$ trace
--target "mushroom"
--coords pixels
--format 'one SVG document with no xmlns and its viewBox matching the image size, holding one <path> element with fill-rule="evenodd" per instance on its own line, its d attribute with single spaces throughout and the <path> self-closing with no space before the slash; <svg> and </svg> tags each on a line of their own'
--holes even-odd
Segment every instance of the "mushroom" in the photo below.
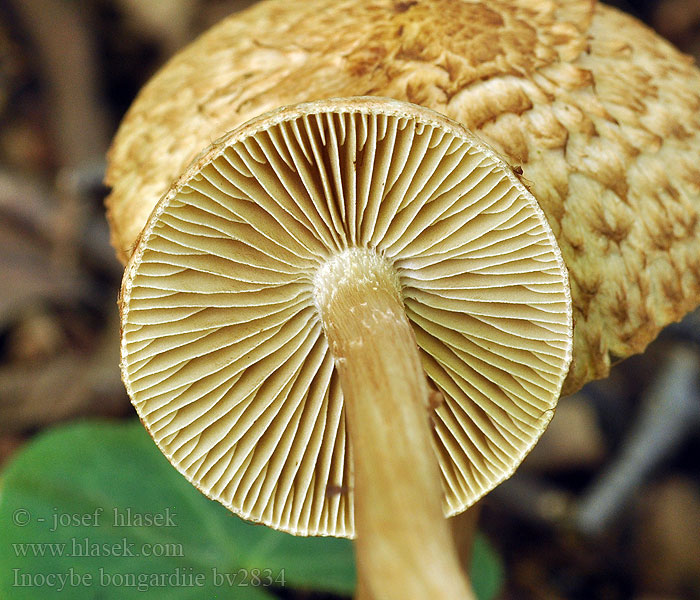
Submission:
<svg viewBox="0 0 700 600">
<path fill-rule="evenodd" d="M 165 455 L 199 489 L 240 515 L 295 534 L 357 536 L 358 565 L 374 596 L 384 598 L 470 597 L 443 514 L 459 513 L 511 473 L 547 426 L 568 369 L 571 353 L 571 309 L 566 270 L 541 208 L 504 162 L 457 124 L 428 109 L 389 99 L 351 98 L 296 105 L 261 116 L 220 139 L 193 163 L 154 210 L 127 267 L 122 290 L 122 375 L 140 417 Z M 427 375 L 441 401 L 430 408 Z"/>
<path fill-rule="evenodd" d="M 463 376 L 436 358 L 439 336 L 463 336 L 462 326 L 442 321 L 440 330 L 412 305 L 421 299 L 409 295 L 420 276 L 388 250 L 399 248 L 400 228 L 413 232 L 409 208 L 388 189 L 377 192 L 400 225 L 378 220 L 379 234 L 365 234 L 358 224 L 359 205 L 376 177 L 411 190 L 408 180 L 434 182 L 448 172 L 442 163 L 415 157 L 425 139 L 414 132 L 428 128 L 455 140 L 455 151 L 487 157 L 499 181 L 526 204 L 548 248 L 546 266 L 561 255 L 568 270 L 574 321 L 573 360 L 561 392 L 572 393 L 588 380 L 607 375 L 611 363 L 643 350 L 662 328 L 696 306 L 700 298 L 700 169 L 695 158 L 700 147 L 700 74 L 690 60 L 631 17 L 589 0 L 521 0 L 484 2 L 359 0 L 355 2 L 266 0 L 216 26 L 179 54 L 145 86 L 120 128 L 111 151 L 107 182 L 114 188 L 107 202 L 113 242 L 122 261 L 130 258 L 123 286 L 123 374 L 135 405 L 168 456 L 188 477 L 207 461 L 199 444 L 218 444 L 212 432 L 193 437 L 173 450 L 165 449 L 189 414 L 223 435 L 235 413 L 203 412 L 195 397 L 216 401 L 204 379 L 188 386 L 185 398 L 176 399 L 164 378 L 172 371 L 155 369 L 133 386 L 135 374 L 178 357 L 189 370 L 207 360 L 187 360 L 187 341 L 207 340 L 226 347 L 224 328 L 254 317 L 247 307 L 225 312 L 220 326 L 200 315 L 201 322 L 170 337 L 167 329 L 195 309 L 183 307 L 170 324 L 155 322 L 163 299 L 195 301 L 193 264 L 209 286 L 227 260 L 238 261 L 241 280 L 270 286 L 309 253 L 334 251 L 335 259 L 316 262 L 315 276 L 298 279 L 298 295 L 280 300 L 270 322 L 249 322 L 245 359 L 266 374 L 262 360 L 276 331 L 294 337 L 284 315 L 294 323 L 310 312 L 331 343 L 330 353 L 353 352 L 340 341 L 337 302 L 359 307 L 363 294 L 323 291 L 333 285 L 344 291 L 346 276 L 361 265 L 384 293 L 383 311 L 405 307 L 430 385 L 432 436 L 445 492 L 446 514 L 461 511 L 498 482 L 478 484 L 482 466 L 470 461 L 471 481 L 445 458 L 489 449 L 505 478 L 539 435 L 535 426 L 527 436 L 502 434 L 515 446 L 494 447 L 484 429 L 504 427 L 503 416 L 467 417 L 463 439 L 445 437 L 445 407 L 477 406 L 478 401 L 435 373 L 448 370 L 454 381 Z M 327 400 L 345 398 L 332 414 L 344 436 L 346 420 L 350 437 L 343 469 L 326 489 L 328 503 L 338 507 L 337 534 L 352 535 L 356 516 L 361 570 L 371 567 L 363 562 L 361 491 L 360 458 L 351 423 L 350 398 L 378 392 L 370 384 L 353 390 L 351 360 L 343 355 L 332 368 L 311 348 L 332 385 Z M 156 251 L 150 245 L 173 229 L 190 236 L 197 232 L 216 246 L 213 267 L 192 251 L 192 265 L 143 262 Z M 165 221 L 204 193 L 198 186 L 257 198 L 246 215 L 211 208 L 214 222 Z M 247 251 L 238 237 L 219 241 L 226 215 L 239 227 L 267 218 L 256 232 L 270 242 L 268 227 L 292 243 L 291 225 L 307 232 L 294 252 L 279 246 L 279 254 Z M 346 175 L 365 168 L 353 158 L 374 121 L 377 134 L 401 141 L 408 127 L 410 143 L 394 143 L 382 169 L 346 188 Z M 554 352 L 528 347 L 530 357 L 556 356 L 558 368 L 566 372 L 566 272 L 552 265 L 542 271 L 558 281 L 531 289 L 557 288 Z M 544 425 L 560 391 L 554 376 L 531 407 L 510 420 Z M 294 524 L 295 513 L 257 513 L 236 503 L 237 511 L 300 533 L 332 533 Z M 360 353 L 365 378 L 393 352 L 390 336 L 379 343 L 379 360 Z M 501 380 L 482 395 L 490 402 L 516 393 Z M 238 480 L 257 494 L 265 487 L 256 470 Z M 501 346 L 482 334 L 489 356 L 507 357 Z M 328 98 L 370 95 L 402 101 L 400 105 L 385 99 L 332 101 Z M 546 217 L 546 222 L 526 191 L 497 155 L 521 177 Z M 148 292 L 144 280 L 172 286 L 171 293 Z M 511 296 L 498 305 L 507 310 L 529 305 Z M 460 499 L 450 486 L 457 481 L 474 491 Z M 271 267 L 255 276 L 251 263 L 265 259 Z M 341 318 L 342 330 L 359 332 L 363 326 Z M 246 179 L 245 189 L 225 183 L 229 175 Z M 332 443 L 307 429 L 308 439 L 321 446 Z M 450 287 L 433 287 L 429 293 L 450 298 Z M 407 349 L 404 370 L 410 372 L 417 359 Z M 238 259 L 222 258 L 224 248 L 238 247 Z M 469 163 L 444 176 L 467 177 Z M 291 201 L 286 210 L 265 199 L 269 197 Z M 369 578 L 372 594 L 380 595 L 376 573 Z M 202 332 L 210 326 L 223 328 L 209 339 Z M 439 525 L 434 526 L 438 546 L 445 541 Z M 240 287 L 240 299 L 259 292 Z M 407 569 L 416 578 L 431 568 Z M 318 513 L 300 511 L 309 524 Z M 157 432 L 146 413 L 161 420 Z M 406 383 L 388 375 L 385 385 Z M 426 400 L 417 381 L 411 391 Z M 181 341 L 159 356 L 175 336 Z M 372 333 L 385 334 L 391 329 L 375 326 Z M 443 234 L 433 226 L 426 239 Z M 426 483 L 432 467 L 424 460 Z M 516 364 L 529 364 L 522 353 Z M 405 102 L 436 111 L 445 118 Z"/>
</svg>

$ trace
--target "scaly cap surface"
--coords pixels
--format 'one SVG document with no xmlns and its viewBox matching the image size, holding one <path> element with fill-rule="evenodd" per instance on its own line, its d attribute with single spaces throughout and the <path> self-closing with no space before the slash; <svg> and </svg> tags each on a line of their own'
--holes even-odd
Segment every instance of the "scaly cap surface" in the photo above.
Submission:
<svg viewBox="0 0 700 600">
<path fill-rule="evenodd" d="M 112 148 L 107 183 L 114 188 L 108 202 L 115 247 L 124 262 L 153 207 L 191 160 L 214 140 L 256 115 L 283 105 L 338 96 L 371 95 L 386 96 L 427 106 L 456 120 L 500 152 L 512 167 L 519 167 L 554 231 L 570 274 L 575 320 L 575 357 L 563 392 L 573 391 L 589 380 L 607 375 L 611 363 L 644 349 L 663 327 L 697 306 L 700 294 L 700 75 L 691 60 L 631 17 L 589 0 L 532 0 L 475 2 L 450 0 L 313 0 L 301 2 L 267 0 L 222 22 L 176 56 L 145 87 L 125 119 Z"/>
</svg>

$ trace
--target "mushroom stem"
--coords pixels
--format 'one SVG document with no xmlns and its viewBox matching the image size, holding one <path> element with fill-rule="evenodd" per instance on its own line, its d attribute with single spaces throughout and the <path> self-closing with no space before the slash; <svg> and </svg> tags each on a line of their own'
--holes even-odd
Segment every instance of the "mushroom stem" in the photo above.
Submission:
<svg viewBox="0 0 700 600">
<path fill-rule="evenodd" d="M 396 272 L 385 260 L 371 250 L 354 248 L 338 254 L 319 270 L 316 279 L 316 301 L 336 363 L 345 399 L 347 425 L 352 446 L 354 473 L 356 548 L 358 574 L 372 599 L 397 599 L 474 598 L 466 577 L 460 568 L 457 552 L 442 507 L 442 488 L 430 431 L 427 386 L 412 328 L 405 314 Z"/>
<path fill-rule="evenodd" d="M 469 572 L 477 527 L 481 505 L 478 503 L 468 508 L 467 510 L 454 516 L 448 520 L 460 564 L 465 572 Z"/>
</svg>

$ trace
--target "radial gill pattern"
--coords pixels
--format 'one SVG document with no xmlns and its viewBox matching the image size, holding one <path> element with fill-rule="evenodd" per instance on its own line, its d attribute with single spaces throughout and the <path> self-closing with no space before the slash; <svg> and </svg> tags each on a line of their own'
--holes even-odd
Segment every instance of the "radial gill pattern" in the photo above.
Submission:
<svg viewBox="0 0 700 600">
<path fill-rule="evenodd" d="M 130 261 L 122 291 L 122 369 L 127 388 L 141 419 L 170 461 L 197 487 L 241 516 L 298 534 L 353 536 L 352 452 L 346 432 L 342 392 L 313 298 L 313 278 L 320 265 L 345 248 L 364 247 L 378 252 L 396 271 L 427 375 L 432 382 L 434 442 L 443 478 L 446 514 L 459 513 L 510 474 L 537 439 L 550 418 L 570 361 L 571 315 L 566 273 L 554 239 L 535 200 L 496 156 L 457 125 L 435 113 L 404 103 L 371 99 L 304 104 L 261 117 L 218 141 L 192 165 L 156 208 Z"/>
</svg>

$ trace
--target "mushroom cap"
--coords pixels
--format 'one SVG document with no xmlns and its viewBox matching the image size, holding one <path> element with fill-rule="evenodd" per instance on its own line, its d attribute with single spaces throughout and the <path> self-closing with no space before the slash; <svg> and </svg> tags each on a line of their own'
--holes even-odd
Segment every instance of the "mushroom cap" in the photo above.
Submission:
<svg viewBox="0 0 700 600">
<path fill-rule="evenodd" d="M 127 267 L 122 289 L 122 375 L 138 414 L 165 455 L 196 487 L 243 517 L 297 534 L 353 536 L 352 448 L 346 436 L 343 394 L 317 306 L 318 297 L 333 292 L 317 286 L 327 267 L 351 269 L 369 265 L 399 290 L 427 375 L 434 388 L 431 415 L 434 446 L 441 469 L 446 514 L 459 513 L 511 474 L 548 425 L 571 359 L 571 303 L 566 270 L 554 237 L 535 199 L 494 152 L 455 123 L 428 109 L 389 99 L 357 98 L 321 101 L 285 108 L 257 118 L 219 140 L 194 161 L 154 210 Z"/>
<path fill-rule="evenodd" d="M 697 306 L 700 295 L 700 74 L 689 59 L 633 18 L 590 0 L 511 0 L 468 1 L 316 0 L 301 2 L 267 0 L 222 22 L 172 59 L 144 88 L 121 126 L 111 151 L 107 183 L 114 188 L 108 202 L 114 245 L 124 262 L 154 206 L 192 159 L 215 139 L 255 116 L 279 106 L 336 96 L 381 95 L 429 107 L 460 123 L 499 152 L 510 165 L 518 168 L 547 216 L 569 270 L 575 319 L 574 359 L 563 391 L 570 394 L 588 380 L 606 376 L 612 363 L 644 349 L 665 325 Z"/>
</svg>

